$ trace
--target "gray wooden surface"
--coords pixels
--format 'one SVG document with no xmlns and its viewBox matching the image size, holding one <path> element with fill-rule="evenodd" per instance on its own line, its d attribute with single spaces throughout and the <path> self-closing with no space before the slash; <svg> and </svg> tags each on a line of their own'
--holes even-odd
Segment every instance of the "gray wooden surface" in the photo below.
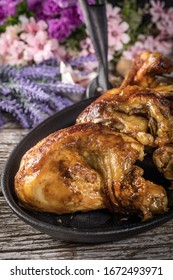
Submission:
<svg viewBox="0 0 173 280">
<path fill-rule="evenodd" d="M 64 242 L 57 240 L 55 240 L 48 236 L 39 232 L 23 222 L 13 213 L 7 204 L 0 189 L 0 259 L 70 259 L 106 259 L 104 260 L 120 259 L 173 259 L 173 220 L 170 221 L 161 226 L 142 234 L 116 242 L 112 242 L 99 244 L 87 244 Z M 4 164 L 9 154 L 15 146 L 26 134 L 28 130 L 20 129 L 15 125 L 8 123 L 5 127 L 0 129 L 0 174 Z"/>
</svg>

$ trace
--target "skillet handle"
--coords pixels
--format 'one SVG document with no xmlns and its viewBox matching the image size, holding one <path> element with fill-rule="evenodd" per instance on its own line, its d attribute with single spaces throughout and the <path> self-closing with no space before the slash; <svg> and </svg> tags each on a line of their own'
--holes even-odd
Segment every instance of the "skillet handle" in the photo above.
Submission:
<svg viewBox="0 0 173 280">
<path fill-rule="evenodd" d="M 90 5 L 88 4 L 87 0 L 79 0 L 84 16 L 86 25 L 94 47 L 97 59 L 99 63 L 98 70 L 98 75 L 96 80 L 93 85 L 97 87 L 95 88 L 99 88 L 99 92 L 101 92 L 106 91 L 109 87 L 110 89 L 108 78 L 108 63 L 107 59 L 108 53 L 107 24 L 106 7 L 105 0 L 95 0 L 96 4 Z M 88 97 L 94 96 L 93 91 L 93 87 L 91 91 L 91 95 L 89 91 Z M 95 94 L 98 94 L 97 90 Z"/>
</svg>

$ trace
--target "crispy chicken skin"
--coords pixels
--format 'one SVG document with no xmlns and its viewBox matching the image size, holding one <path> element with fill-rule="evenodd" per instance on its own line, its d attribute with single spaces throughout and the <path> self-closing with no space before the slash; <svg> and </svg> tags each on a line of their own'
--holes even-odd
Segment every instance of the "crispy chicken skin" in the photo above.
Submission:
<svg viewBox="0 0 173 280">
<path fill-rule="evenodd" d="M 136 58 L 134 62 L 131 70 L 127 76 L 122 83 L 121 88 L 125 88 L 128 85 L 136 85 L 146 87 L 153 88 L 157 87 L 160 84 L 160 80 L 156 78 L 158 76 L 166 74 L 173 72 L 173 62 L 169 59 L 159 53 L 155 52 L 150 52 L 146 51 Z"/>
<path fill-rule="evenodd" d="M 167 58 L 158 53 L 145 52 L 135 59 L 131 70 L 124 80 L 120 88 L 113 89 L 106 92 L 95 101 L 82 112 L 77 119 L 76 123 L 84 123 L 88 122 L 101 123 L 118 131 L 132 136 L 142 144 L 156 149 L 153 154 L 153 160 L 159 171 L 164 175 L 166 179 L 170 180 L 173 186 L 173 149 L 172 145 L 173 141 L 173 82 L 172 78 L 165 75 L 171 73 L 173 70 L 173 62 Z"/>
<path fill-rule="evenodd" d="M 126 213 L 138 213 L 143 219 L 151 218 L 153 214 L 163 213 L 167 208 L 167 199 L 165 190 L 160 186 L 156 185 L 142 177 L 143 173 L 142 169 L 134 165 L 137 159 L 142 160 L 144 156 L 143 146 L 133 138 L 110 129 L 100 124 L 87 124 L 77 125 L 61 130 L 50 135 L 28 151 L 22 159 L 20 167 L 15 179 L 15 190 L 20 201 L 26 206 L 39 211 L 52 212 L 60 214 L 99 209 L 104 208 L 108 208 L 112 211 Z"/>
<path fill-rule="evenodd" d="M 172 117 L 170 111 L 170 105 L 168 101 L 160 96 L 159 94 L 156 94 L 150 90 L 152 89 L 136 86 L 128 86 L 122 90 L 121 88 L 109 90 L 95 101 L 82 112 L 77 119 L 76 123 L 88 123 L 86 122 L 102 123 L 123 133 L 126 133 L 134 137 L 141 143 L 145 145 L 154 146 L 162 146 L 171 141 L 172 135 L 171 124 L 172 126 Z"/>
<path fill-rule="evenodd" d="M 173 102 L 172 98 L 173 92 L 173 86 L 165 82 L 161 82 L 157 77 L 157 75 L 169 74 L 173 69 L 173 63 L 168 59 L 158 53 L 144 52 L 135 61 L 131 70 L 119 88 L 109 90 L 97 99 L 81 113 L 77 119 L 76 123 L 85 123 L 87 122 L 102 123 L 123 133 L 127 133 L 137 139 L 141 143 L 153 147 L 162 146 L 173 141 Z"/>
<path fill-rule="evenodd" d="M 144 159 L 144 150 L 154 151 L 153 160 L 158 169 L 168 180 L 173 181 L 173 101 L 172 97 L 173 87 L 166 75 L 173 71 L 173 63 L 168 59 L 157 53 L 145 52 L 136 59 L 131 70 L 119 88 L 109 90 L 97 99 L 80 114 L 75 125 L 51 134 L 28 151 L 22 158 L 19 170 L 15 178 L 15 190 L 18 198 L 24 206 L 35 210 L 60 214 L 107 208 L 111 211 L 127 214 L 137 214 L 144 220 L 150 219 L 154 215 L 164 213 L 167 209 L 167 194 L 163 187 L 143 178 L 143 171 L 135 161 Z M 157 77 L 161 75 L 163 79 Z"/>
<path fill-rule="evenodd" d="M 153 154 L 153 160 L 159 171 L 163 174 L 165 178 L 171 181 L 172 186 L 173 188 L 173 144 L 169 144 L 155 150 Z"/>
</svg>

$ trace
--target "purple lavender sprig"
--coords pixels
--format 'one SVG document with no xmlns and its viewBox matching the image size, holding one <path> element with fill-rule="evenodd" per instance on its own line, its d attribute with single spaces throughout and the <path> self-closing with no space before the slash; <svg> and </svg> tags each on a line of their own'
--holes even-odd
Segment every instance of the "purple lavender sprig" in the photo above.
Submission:
<svg viewBox="0 0 173 280">
<path fill-rule="evenodd" d="M 34 82 L 28 79 L 20 78 L 22 79 L 14 79 L 13 82 L 9 83 L 8 86 L 11 90 L 15 90 L 19 95 L 20 93 L 22 97 L 34 100 L 42 101 L 46 101 L 49 100 L 49 95 L 39 86 Z"/>
<path fill-rule="evenodd" d="M 73 104 L 70 100 L 67 99 L 52 93 L 52 94 L 48 102 L 37 102 L 33 103 L 32 101 L 25 100 L 24 104 L 23 102 L 24 112 L 27 116 L 31 127 L 35 127 L 37 125 L 42 121 L 50 116 L 54 113 L 59 111 Z"/>
<path fill-rule="evenodd" d="M 40 123 L 45 119 L 49 117 L 49 114 L 45 113 L 43 109 L 42 111 L 42 106 L 37 105 L 39 104 L 33 103 L 29 103 L 25 102 L 24 107 L 24 114 L 26 115 L 30 125 L 30 127 L 34 127 Z M 52 112 L 51 113 L 52 115 Z"/>
<path fill-rule="evenodd" d="M 1 65 L 0 66 L 0 80 L 3 81 L 8 81 L 9 79 L 18 78 L 20 74 L 17 68 L 13 66 L 4 64 L 3 64 Z"/>
<path fill-rule="evenodd" d="M 73 104 L 73 102 L 66 98 L 56 94 L 55 91 L 50 91 L 49 94 L 44 92 L 40 86 L 34 84 L 34 89 L 38 89 L 41 91 L 33 91 L 33 82 L 31 82 L 31 87 L 30 89 L 29 81 L 24 85 L 25 80 L 19 80 L 20 84 L 9 84 L 5 83 L 1 84 L 0 91 L 0 108 L 1 110 L 9 113 L 26 128 L 33 127 L 37 125 L 42 121 L 54 113 L 59 111 Z M 44 93 L 42 97 L 41 93 Z M 3 121 L 1 117 L 1 122 Z"/>
<path fill-rule="evenodd" d="M 85 93 L 85 87 L 75 84 L 69 84 L 60 81 L 61 77 L 60 72 L 59 65 L 56 59 L 52 58 L 39 64 L 30 66 L 18 67 L 7 65 L 0 65 L 0 111 L 3 111 L 0 115 L 0 124 L 3 123 L 3 112 L 7 112 L 10 114 L 26 128 L 33 127 L 54 113 L 63 109 L 82 99 Z M 90 57 L 83 57 L 71 60 L 70 63 L 72 67 L 81 67 L 84 62 L 90 61 L 96 59 L 92 56 Z M 84 74 L 80 69 L 80 75 Z"/>
<path fill-rule="evenodd" d="M 67 97 L 73 101 L 77 101 L 81 100 L 81 99 L 84 95 L 86 89 L 82 86 L 78 85 L 75 84 L 75 85 L 67 83 L 63 83 L 59 81 L 51 81 L 48 83 L 42 82 L 38 82 L 38 83 L 45 91 L 49 91 L 56 92 L 54 93 L 60 94 L 65 97 Z"/>
<path fill-rule="evenodd" d="M 9 96 L 11 94 L 11 90 L 6 83 L 1 83 L 0 86 L 0 98 L 1 100 L 3 96 Z"/>
<path fill-rule="evenodd" d="M 57 57 L 52 57 L 43 61 L 36 65 L 41 66 L 58 66 L 57 59 Z"/>
<path fill-rule="evenodd" d="M 68 61 L 69 64 L 73 67 L 77 67 L 81 66 L 85 63 L 92 62 L 96 61 L 97 59 L 95 55 L 88 55 L 86 56 L 82 56 L 73 58 Z"/>
<path fill-rule="evenodd" d="M 20 77 L 35 79 L 51 78 L 52 79 L 60 75 L 60 70 L 58 66 L 40 65 L 39 66 L 33 65 L 35 66 L 25 67 L 20 70 Z"/>
<path fill-rule="evenodd" d="M 42 88 L 54 90 L 58 93 L 65 94 L 78 93 L 83 94 L 85 92 L 85 88 L 82 86 L 75 84 L 63 83 L 60 81 L 53 81 L 47 82 L 47 83 L 43 81 L 43 82 L 41 81 L 36 83 L 42 87 Z"/>
<path fill-rule="evenodd" d="M 51 99 L 49 103 L 49 106 L 52 108 L 57 112 L 58 112 L 69 106 L 73 104 L 73 102 L 67 98 L 61 97 L 63 96 L 58 95 L 54 92 L 52 92 L 51 97 Z"/>
<path fill-rule="evenodd" d="M 15 99 L 11 100 L 0 100 L 0 108 L 1 110 L 9 113 L 16 118 L 16 120 L 20 122 L 21 123 L 23 127 L 28 128 L 30 127 L 30 125 L 26 116 L 23 111 L 23 109 L 20 105 Z M 2 122 L 2 119 L 1 120 Z"/>
</svg>

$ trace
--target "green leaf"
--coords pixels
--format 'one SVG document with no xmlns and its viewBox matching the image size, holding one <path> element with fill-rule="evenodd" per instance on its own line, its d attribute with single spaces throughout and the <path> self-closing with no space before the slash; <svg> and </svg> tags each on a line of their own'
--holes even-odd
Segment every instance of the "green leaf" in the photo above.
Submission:
<svg viewBox="0 0 173 280">
<path fill-rule="evenodd" d="M 147 30 L 148 26 L 148 22 L 143 23 L 144 16 L 144 12 L 143 11 L 145 7 L 144 5 L 143 9 L 138 5 L 137 0 L 124 0 L 122 10 L 122 17 L 124 21 L 125 21 L 129 24 L 129 28 L 128 33 L 131 39 L 130 45 L 135 43 L 135 42 L 137 39 L 139 34 L 145 34 L 144 29 Z"/>
<path fill-rule="evenodd" d="M 80 42 L 86 38 L 86 28 L 84 24 L 83 26 L 82 26 L 74 31 L 66 40 L 64 43 L 66 47 L 71 49 L 75 51 L 79 51 L 80 49 Z"/>
<path fill-rule="evenodd" d="M 17 5 L 16 9 L 16 13 L 13 17 L 9 17 L 7 18 L 5 23 L 1 26 L 0 27 L 0 33 L 6 32 L 5 31 L 7 26 L 14 25 L 18 24 L 19 22 L 19 16 L 22 15 L 26 15 L 28 17 L 34 16 L 34 13 L 29 10 L 27 5 L 27 1 L 25 0 L 21 2 Z"/>
<path fill-rule="evenodd" d="M 27 1 L 25 0 L 21 2 L 17 5 L 16 12 L 16 17 L 17 17 L 24 14 L 29 17 L 34 15 L 35 14 L 28 9 Z"/>
</svg>

